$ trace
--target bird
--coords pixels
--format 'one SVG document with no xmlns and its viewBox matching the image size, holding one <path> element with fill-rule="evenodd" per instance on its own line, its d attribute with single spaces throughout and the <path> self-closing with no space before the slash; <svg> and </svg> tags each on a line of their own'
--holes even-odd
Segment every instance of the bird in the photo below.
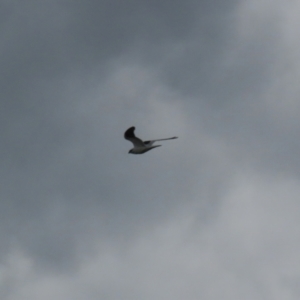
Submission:
<svg viewBox="0 0 300 300">
<path fill-rule="evenodd" d="M 157 141 L 159 141 L 176 139 L 179 138 L 175 136 L 170 138 L 159 139 L 153 140 L 143 141 L 139 138 L 135 136 L 134 132 L 136 127 L 132 126 L 125 131 L 124 136 L 125 139 L 128 140 L 133 143 L 134 147 L 135 148 L 130 149 L 128 153 L 135 154 L 142 154 L 148 151 L 157 147 L 159 147 L 162 145 L 152 145 Z"/>
</svg>

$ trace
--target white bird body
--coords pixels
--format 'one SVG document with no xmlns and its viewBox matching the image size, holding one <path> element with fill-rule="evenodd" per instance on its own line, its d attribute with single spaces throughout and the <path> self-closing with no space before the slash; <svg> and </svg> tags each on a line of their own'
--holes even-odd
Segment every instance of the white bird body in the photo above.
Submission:
<svg viewBox="0 0 300 300">
<path fill-rule="evenodd" d="M 130 128 L 126 130 L 124 134 L 124 138 L 132 142 L 134 146 L 129 152 L 129 153 L 134 154 L 142 154 L 154 148 L 159 147 L 162 145 L 152 145 L 157 141 L 161 141 L 166 140 L 177 139 L 177 137 L 175 137 L 160 139 L 153 140 L 143 141 L 137 137 L 136 137 L 134 133 L 135 127 L 130 127 Z"/>
</svg>

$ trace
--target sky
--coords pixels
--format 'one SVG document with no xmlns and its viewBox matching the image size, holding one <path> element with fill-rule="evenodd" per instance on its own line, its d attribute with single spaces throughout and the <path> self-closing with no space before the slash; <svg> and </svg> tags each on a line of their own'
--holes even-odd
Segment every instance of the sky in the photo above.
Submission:
<svg viewBox="0 0 300 300">
<path fill-rule="evenodd" d="M 1 0 L 0 5 L 0 72 L 1 116 L 0 153 L 1 157 L 0 222 L 0 300 L 96 299 L 217 300 L 298 300 L 300 296 L 300 162 L 299 158 L 300 104 L 299 98 L 300 56 L 299 26 L 300 2 L 293 0 L 176 0 L 154 1 L 64 0 L 41 1 Z M 162 142 L 162 146 L 141 155 L 127 154 L 132 145 L 123 138 L 124 131 L 131 126 L 136 126 L 136 135 L 144 140 L 177 136 L 177 140 Z"/>
</svg>

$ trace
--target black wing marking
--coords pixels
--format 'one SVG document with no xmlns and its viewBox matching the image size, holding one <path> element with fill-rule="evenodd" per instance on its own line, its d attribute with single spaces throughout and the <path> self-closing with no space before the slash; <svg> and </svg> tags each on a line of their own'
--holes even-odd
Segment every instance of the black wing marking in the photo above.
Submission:
<svg viewBox="0 0 300 300">
<path fill-rule="evenodd" d="M 125 131 L 124 136 L 124 138 L 132 142 L 135 147 L 145 147 L 145 146 L 141 139 L 137 138 L 134 133 L 135 127 L 133 126 L 131 127 Z"/>
<path fill-rule="evenodd" d="M 125 131 L 124 136 L 124 138 L 130 140 L 131 138 L 135 138 L 136 137 L 134 133 L 135 129 L 135 127 L 133 126 L 131 127 Z"/>
</svg>

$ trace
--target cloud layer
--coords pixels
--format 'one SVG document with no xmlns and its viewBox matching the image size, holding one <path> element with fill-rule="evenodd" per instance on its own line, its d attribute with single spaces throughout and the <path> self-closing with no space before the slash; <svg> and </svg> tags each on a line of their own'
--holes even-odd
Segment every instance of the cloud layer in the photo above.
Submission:
<svg viewBox="0 0 300 300">
<path fill-rule="evenodd" d="M 0 235 L 0 296 L 2 300 L 37 299 L 142 299 L 299 299 L 300 266 L 297 258 L 300 250 L 299 233 L 299 103 L 298 99 L 299 45 L 297 28 L 300 6 L 294 1 L 200 1 L 116 1 L 79 1 L 24 2 L 15 0 L 2 2 L 0 40 L 1 61 L 0 82 L 2 101 Z M 165 142 L 161 147 L 141 156 L 127 155 L 131 145 L 123 139 L 123 132 L 134 124 L 138 136 L 147 139 L 179 135 L 179 140 Z"/>
</svg>

